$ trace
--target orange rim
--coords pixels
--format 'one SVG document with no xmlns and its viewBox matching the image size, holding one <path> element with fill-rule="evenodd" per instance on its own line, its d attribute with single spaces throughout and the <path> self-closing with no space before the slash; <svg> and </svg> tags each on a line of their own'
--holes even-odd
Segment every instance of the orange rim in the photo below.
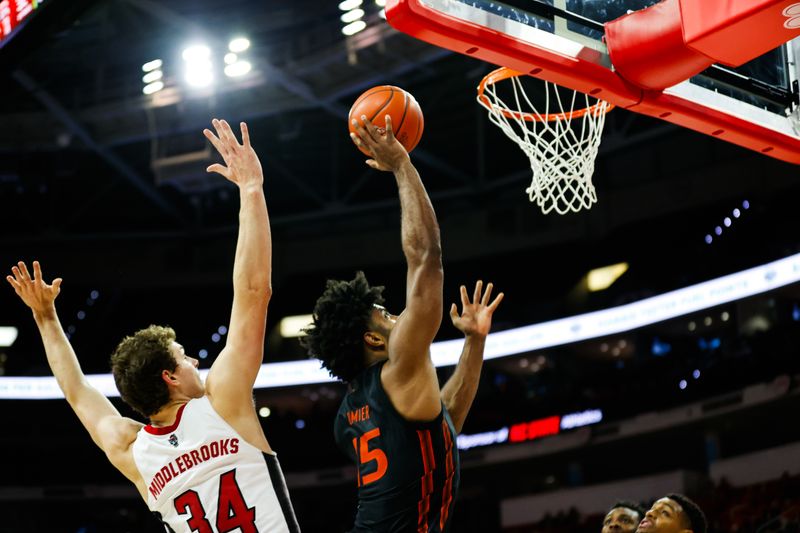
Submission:
<svg viewBox="0 0 800 533">
<path fill-rule="evenodd" d="M 597 103 L 589 107 L 568 112 L 539 115 L 539 114 L 502 109 L 493 104 L 490 100 L 484 93 L 486 86 L 494 85 L 498 82 L 511 78 L 525 75 L 525 74 L 506 67 L 501 67 L 487 74 L 481 81 L 478 87 L 478 99 L 486 106 L 502 114 L 508 118 L 539 122 L 548 122 L 560 120 L 568 120 L 581 117 L 588 113 L 595 114 L 602 113 L 606 113 L 616 106 L 598 99 Z M 608 104 L 603 108 L 603 103 Z"/>
</svg>

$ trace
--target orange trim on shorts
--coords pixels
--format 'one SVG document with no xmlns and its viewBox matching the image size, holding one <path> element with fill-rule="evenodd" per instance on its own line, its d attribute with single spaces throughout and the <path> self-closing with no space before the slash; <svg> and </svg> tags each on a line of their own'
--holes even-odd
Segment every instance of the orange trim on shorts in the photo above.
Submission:
<svg viewBox="0 0 800 533">
<path fill-rule="evenodd" d="M 424 471 L 420 480 L 421 490 L 421 498 L 418 504 L 418 520 L 417 527 L 418 533 L 428 533 L 428 516 L 430 509 L 430 498 L 433 491 L 433 471 L 435 468 L 435 460 L 430 432 L 429 430 L 417 430 L 420 443 Z"/>
<path fill-rule="evenodd" d="M 442 423 L 442 428 L 445 444 L 445 462 L 446 480 L 442 492 L 442 504 L 440 514 L 440 529 L 443 531 L 449 515 L 449 510 L 453 497 L 453 478 L 455 473 L 453 455 L 453 439 L 447 422 L 443 418 Z"/>
</svg>

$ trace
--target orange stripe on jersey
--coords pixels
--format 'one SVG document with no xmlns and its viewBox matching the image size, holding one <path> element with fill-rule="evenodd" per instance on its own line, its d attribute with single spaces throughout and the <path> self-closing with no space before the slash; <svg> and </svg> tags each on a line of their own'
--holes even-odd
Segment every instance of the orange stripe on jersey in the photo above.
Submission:
<svg viewBox="0 0 800 533">
<path fill-rule="evenodd" d="M 356 467 L 357 487 L 360 487 L 361 485 L 360 462 L 361 463 L 360 459 L 358 443 L 358 438 L 356 437 L 352 439 L 352 441 L 355 452 L 356 458 Z"/>
<path fill-rule="evenodd" d="M 449 513 L 449 508 L 452 501 L 454 469 L 453 452 L 453 442 L 450 430 L 445 420 L 442 420 L 442 428 L 445 444 L 445 458 L 446 479 L 442 493 L 442 505 L 440 515 L 440 529 L 443 530 L 447 521 Z"/>
<path fill-rule="evenodd" d="M 424 472 L 420 480 L 421 490 L 421 498 L 418 504 L 418 533 L 427 533 L 428 529 L 427 525 L 430 508 L 430 498 L 433 491 L 433 471 L 435 467 L 435 460 L 430 432 L 429 430 L 417 430 L 418 436 L 420 442 L 421 454 Z"/>
</svg>

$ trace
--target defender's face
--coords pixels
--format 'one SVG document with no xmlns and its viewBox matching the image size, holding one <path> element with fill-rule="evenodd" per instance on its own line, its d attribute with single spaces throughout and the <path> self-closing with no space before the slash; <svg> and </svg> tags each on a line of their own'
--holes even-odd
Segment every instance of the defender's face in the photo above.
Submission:
<svg viewBox="0 0 800 533">
<path fill-rule="evenodd" d="M 204 385 L 201 379 L 198 371 L 199 361 L 192 357 L 186 355 L 183 346 L 178 343 L 173 341 L 170 349 L 176 362 L 176 368 L 173 374 L 179 379 L 180 385 L 180 390 L 185 394 L 192 398 L 201 398 L 205 393 Z"/>
<path fill-rule="evenodd" d="M 638 512 L 624 507 L 618 507 L 611 510 L 606 516 L 603 523 L 603 527 L 601 533 L 634 533 L 641 518 Z"/>
<path fill-rule="evenodd" d="M 684 512 L 679 503 L 667 498 L 663 498 L 656 501 L 640 523 L 635 533 L 679 533 L 689 531 L 684 526 L 685 521 Z"/>
</svg>

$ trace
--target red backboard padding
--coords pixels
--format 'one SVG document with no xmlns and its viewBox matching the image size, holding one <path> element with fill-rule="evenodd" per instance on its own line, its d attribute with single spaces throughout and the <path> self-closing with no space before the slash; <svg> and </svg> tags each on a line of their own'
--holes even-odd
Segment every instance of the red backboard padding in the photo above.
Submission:
<svg viewBox="0 0 800 533">
<path fill-rule="evenodd" d="M 701 72 L 713 64 L 713 60 L 689 47 L 684 43 L 679 0 L 665 0 L 648 8 L 621 17 L 605 24 L 605 34 L 606 44 L 613 64 L 619 75 L 638 86 L 650 90 L 661 90 L 677 84 Z"/>
<path fill-rule="evenodd" d="M 582 54 L 594 54 L 593 50 L 585 49 L 574 57 L 555 52 L 474 23 L 447 15 L 429 7 L 419 0 L 387 0 L 386 7 L 387 21 L 398 30 L 440 47 L 477 58 L 490 63 L 511 68 L 605 100 L 617 106 L 683 126 L 788 162 L 800 164 L 800 138 L 782 133 L 760 123 L 747 120 L 659 90 L 647 90 L 623 78 L 616 70 L 607 68 Z M 653 64 L 660 61 L 660 52 L 651 49 L 650 57 Z M 738 2 L 738 0 L 696 0 L 700 2 L 716 3 Z M 680 53 L 676 53 L 671 60 L 675 61 Z"/>
<path fill-rule="evenodd" d="M 800 35 L 800 2 L 794 0 L 680 0 L 680 7 L 683 23 L 683 36 L 687 45 L 698 52 L 713 58 L 716 62 L 731 66 L 739 66 L 791 40 Z"/>
</svg>

